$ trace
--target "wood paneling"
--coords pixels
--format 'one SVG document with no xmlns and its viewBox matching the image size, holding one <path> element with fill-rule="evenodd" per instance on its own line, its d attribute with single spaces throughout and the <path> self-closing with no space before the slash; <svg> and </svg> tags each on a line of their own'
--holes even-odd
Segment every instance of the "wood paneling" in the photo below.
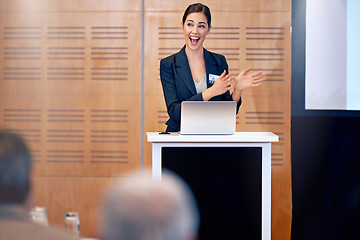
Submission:
<svg viewBox="0 0 360 240">
<path fill-rule="evenodd" d="M 142 164 L 141 148 L 142 144 L 142 109 L 141 48 L 142 40 L 141 1 L 63 1 L 41 0 L 31 1 L 16 0 L 12 1 L 0 1 L 1 10 L 0 51 L 0 115 L 0 127 L 12 130 L 22 135 L 30 145 L 35 167 L 35 204 L 47 206 L 50 223 L 63 226 L 65 211 L 78 211 L 80 215 L 82 235 L 90 237 L 94 235 L 94 221 L 98 216 L 96 209 L 100 201 L 104 187 L 115 176 L 124 176 L 129 171 L 136 169 L 140 171 Z"/>
<path fill-rule="evenodd" d="M 224 0 L 220 1 L 216 0 L 205 0 L 200 2 L 209 6 L 212 12 L 225 11 L 223 12 L 244 11 L 274 11 L 272 12 L 284 11 L 291 12 L 291 1 L 279 0 Z M 146 0 L 145 5 L 146 11 L 157 11 L 161 12 L 166 11 L 178 11 L 183 13 L 188 5 L 195 3 L 195 2 L 190 0 L 178 1 L 172 1 L 170 2 L 154 0 Z"/>
<path fill-rule="evenodd" d="M 204 44 L 208 50 L 225 55 L 229 65 L 229 71 L 236 76 L 244 69 L 249 67 L 254 71 L 263 70 L 268 78 L 261 87 L 244 91 L 242 96 L 243 102 L 237 117 L 237 131 L 270 131 L 279 135 L 280 142 L 272 144 L 272 184 L 273 188 L 272 203 L 272 239 L 290 239 L 291 207 L 291 184 L 290 151 L 290 127 L 291 111 L 290 107 L 291 61 L 291 37 L 290 33 L 291 21 L 291 10 L 290 1 L 232 1 L 204 1 L 212 10 L 212 28 Z M 194 2 L 167 2 L 154 0 L 145 2 L 145 118 L 145 131 L 163 131 L 165 127 L 164 122 L 168 119 L 159 74 L 159 64 L 161 59 L 179 51 L 185 43 L 181 26 L 181 20 L 183 12 L 187 6 Z M 145 144 L 145 167 L 151 167 L 151 144 Z"/>
<path fill-rule="evenodd" d="M 290 239 L 290 234 L 289 230 L 291 229 L 291 211 L 287 210 L 292 208 L 292 204 L 290 200 L 292 195 L 291 188 L 291 180 L 276 180 L 272 182 L 272 192 L 271 190 L 272 198 L 272 214 L 271 218 L 272 230 L 272 239 L 277 240 L 286 239 Z"/>
<path fill-rule="evenodd" d="M 141 12 L 142 1 L 120 0 L 121 1 L 108 0 L 94 0 L 90 1 L 86 0 L 75 0 L 77 1 L 69 0 L 33 0 L 29 1 L 21 0 L 0 0 L 0 4 L 1 10 L 5 11 L 18 12 L 26 12 L 35 11 L 44 12 L 42 11 L 51 12 L 94 12 L 92 11 L 101 12 L 107 11 L 118 12 L 125 12 L 132 11 Z"/>
</svg>

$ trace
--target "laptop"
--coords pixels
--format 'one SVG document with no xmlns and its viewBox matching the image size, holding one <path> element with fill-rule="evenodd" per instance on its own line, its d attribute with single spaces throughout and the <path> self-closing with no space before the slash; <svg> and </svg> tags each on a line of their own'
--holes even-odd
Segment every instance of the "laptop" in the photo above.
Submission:
<svg viewBox="0 0 360 240">
<path fill-rule="evenodd" d="M 180 134 L 234 134 L 236 127 L 236 107 L 237 103 L 234 101 L 183 101 L 181 105 L 181 115 Z"/>
</svg>

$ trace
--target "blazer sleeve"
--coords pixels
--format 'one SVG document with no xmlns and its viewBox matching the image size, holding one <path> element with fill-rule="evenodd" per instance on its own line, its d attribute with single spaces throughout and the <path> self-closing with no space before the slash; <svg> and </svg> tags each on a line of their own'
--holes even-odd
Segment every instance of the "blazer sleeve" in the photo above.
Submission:
<svg viewBox="0 0 360 240">
<path fill-rule="evenodd" d="M 178 89 L 176 82 L 175 72 L 174 61 L 168 58 L 160 60 L 160 77 L 167 109 L 170 118 L 166 124 L 173 128 L 178 128 L 180 123 L 181 109 L 181 101 L 203 101 L 202 94 L 190 95 L 188 90 L 182 89 Z"/>
</svg>

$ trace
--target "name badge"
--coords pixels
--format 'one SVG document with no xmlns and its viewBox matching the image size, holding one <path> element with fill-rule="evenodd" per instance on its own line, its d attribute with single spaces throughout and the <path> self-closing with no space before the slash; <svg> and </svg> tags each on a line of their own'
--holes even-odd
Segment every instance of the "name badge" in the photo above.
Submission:
<svg viewBox="0 0 360 240">
<path fill-rule="evenodd" d="M 209 82 L 210 84 L 214 84 L 216 80 L 220 77 L 219 75 L 209 74 Z"/>
</svg>

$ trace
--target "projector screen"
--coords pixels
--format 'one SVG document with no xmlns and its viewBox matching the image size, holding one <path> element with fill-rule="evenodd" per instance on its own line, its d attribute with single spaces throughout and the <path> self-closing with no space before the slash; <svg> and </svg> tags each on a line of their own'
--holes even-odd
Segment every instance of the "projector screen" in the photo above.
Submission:
<svg viewBox="0 0 360 240">
<path fill-rule="evenodd" d="M 359 56 L 360 52 L 360 0 L 306 0 L 306 57 L 305 90 L 305 109 L 310 110 L 360 110 L 360 76 L 357 70 L 360 66 Z"/>
</svg>

